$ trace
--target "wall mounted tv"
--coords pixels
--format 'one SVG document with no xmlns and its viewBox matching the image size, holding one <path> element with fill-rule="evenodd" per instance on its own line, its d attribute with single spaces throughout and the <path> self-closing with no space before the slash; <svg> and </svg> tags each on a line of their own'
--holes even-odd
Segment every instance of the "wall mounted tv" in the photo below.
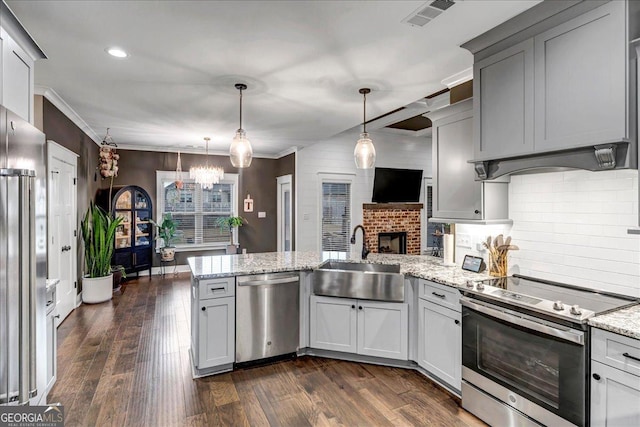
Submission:
<svg viewBox="0 0 640 427">
<path fill-rule="evenodd" d="M 372 202 L 377 203 L 396 203 L 419 202 L 422 180 L 423 170 L 384 168 L 376 167 L 373 190 Z"/>
</svg>

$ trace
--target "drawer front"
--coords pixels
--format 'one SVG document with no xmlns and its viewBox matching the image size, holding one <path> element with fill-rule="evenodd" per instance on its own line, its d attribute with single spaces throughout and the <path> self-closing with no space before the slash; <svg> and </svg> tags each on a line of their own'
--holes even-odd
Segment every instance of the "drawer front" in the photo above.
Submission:
<svg viewBox="0 0 640 427">
<path fill-rule="evenodd" d="M 602 363 L 635 375 L 640 377 L 640 340 L 635 339 L 613 333 L 592 327 L 592 353 L 591 358 Z"/>
<path fill-rule="evenodd" d="M 428 281 L 421 279 L 419 282 L 419 297 L 437 304 L 454 310 L 460 312 L 461 310 L 459 301 L 460 297 L 460 293 L 457 288 L 447 286 Z"/>
<path fill-rule="evenodd" d="M 201 300 L 233 296 L 235 295 L 235 277 L 226 277 L 228 278 L 206 279 L 199 280 L 199 299 Z"/>
</svg>

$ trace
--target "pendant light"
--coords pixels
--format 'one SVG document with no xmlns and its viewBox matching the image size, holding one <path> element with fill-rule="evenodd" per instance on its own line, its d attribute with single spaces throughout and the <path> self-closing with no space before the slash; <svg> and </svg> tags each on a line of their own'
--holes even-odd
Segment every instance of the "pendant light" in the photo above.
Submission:
<svg viewBox="0 0 640 427">
<path fill-rule="evenodd" d="M 239 90 L 240 94 L 240 126 L 236 133 L 235 137 L 234 137 L 230 147 L 230 159 L 233 166 L 237 168 L 246 168 L 250 166 L 253 152 L 250 141 L 246 137 L 246 133 L 242 128 L 242 91 L 247 89 L 247 85 L 240 83 L 235 84 L 235 88 Z"/>
<path fill-rule="evenodd" d="M 372 91 L 368 88 L 360 88 L 359 93 L 363 95 L 363 131 L 360 135 L 360 139 L 357 142 L 354 152 L 354 156 L 356 167 L 359 169 L 370 169 L 374 167 L 376 155 L 375 148 L 366 130 L 366 95 Z"/>
<path fill-rule="evenodd" d="M 206 137 L 204 138 L 206 145 L 206 163 L 202 166 L 191 167 L 189 172 L 190 178 L 195 180 L 196 184 L 200 184 L 203 189 L 212 189 L 214 184 L 218 184 L 224 176 L 224 170 L 219 166 L 209 166 L 208 146 L 210 138 Z"/>
</svg>

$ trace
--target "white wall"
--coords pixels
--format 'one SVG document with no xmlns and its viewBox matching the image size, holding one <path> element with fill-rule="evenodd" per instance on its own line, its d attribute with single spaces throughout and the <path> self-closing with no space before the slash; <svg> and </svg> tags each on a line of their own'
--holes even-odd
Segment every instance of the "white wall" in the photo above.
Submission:
<svg viewBox="0 0 640 427">
<path fill-rule="evenodd" d="M 320 250 L 319 223 L 320 208 L 319 203 L 319 173 L 346 174 L 352 174 L 354 178 L 352 190 L 352 226 L 362 223 L 362 204 L 371 202 L 374 174 L 374 170 L 356 170 L 353 153 L 360 130 L 353 130 L 341 134 L 333 138 L 299 149 L 296 160 L 297 175 L 296 180 L 297 204 L 296 235 L 296 251 Z M 423 176 L 431 176 L 431 138 L 419 138 L 394 134 L 382 131 L 369 131 L 376 150 L 376 167 L 383 167 L 417 169 L 424 169 Z M 358 232 L 358 240 L 353 250 L 358 252 L 361 245 L 361 234 Z"/>
<path fill-rule="evenodd" d="M 512 227 L 496 226 L 458 225 L 456 229 L 458 236 L 463 233 L 471 236 L 471 249 L 457 247 L 456 261 L 460 263 L 465 253 L 477 252 L 476 245 L 489 235 L 495 235 L 503 232 L 512 236 L 513 242 L 521 248 L 511 253 L 509 261 L 510 274 L 516 273 L 581 286 L 640 297 L 640 236 L 627 234 L 627 230 L 638 226 L 638 172 L 634 170 L 600 172 L 572 171 L 512 176 L 509 186 L 509 213 L 514 222 Z"/>
</svg>

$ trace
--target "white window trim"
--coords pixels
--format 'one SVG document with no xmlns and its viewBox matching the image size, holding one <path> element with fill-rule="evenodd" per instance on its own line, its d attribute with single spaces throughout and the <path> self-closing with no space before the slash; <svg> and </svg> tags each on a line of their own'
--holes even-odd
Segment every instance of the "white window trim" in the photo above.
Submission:
<svg viewBox="0 0 640 427">
<path fill-rule="evenodd" d="M 164 211 L 164 197 L 161 196 L 164 189 L 162 184 L 162 180 L 174 180 L 176 175 L 176 171 L 164 171 L 156 170 L 156 222 L 162 219 L 162 214 Z M 232 194 L 232 216 L 238 216 L 238 196 L 239 190 L 238 186 L 239 180 L 239 174 L 225 173 L 224 179 L 220 180 L 220 184 L 231 184 L 233 189 Z M 176 245 L 176 252 L 184 252 L 206 250 L 214 249 L 215 250 L 226 249 L 227 243 L 210 243 L 206 244 Z M 232 243 L 238 245 L 238 228 L 232 228 Z M 186 174 L 185 181 L 193 181 L 188 178 L 188 171 Z M 156 253 L 160 250 L 156 245 Z"/>
<path fill-rule="evenodd" d="M 317 223 L 318 242 L 317 243 L 318 251 L 323 252 L 322 243 L 322 223 L 323 201 L 323 191 L 322 187 L 323 183 L 345 183 L 350 185 L 350 219 L 349 217 L 350 226 L 353 226 L 353 216 L 354 208 L 353 210 L 354 198 L 354 184 L 355 174 L 344 174 L 325 172 L 320 172 L 317 174 L 318 178 L 317 190 L 318 196 Z"/>
<path fill-rule="evenodd" d="M 282 203 L 283 203 L 282 196 L 282 186 L 289 184 L 291 189 L 293 190 L 292 176 L 291 174 L 276 177 L 277 187 L 277 247 L 278 251 L 284 251 L 283 231 L 283 219 L 285 212 L 283 212 Z M 293 214 L 292 210 L 293 200 L 293 191 L 291 193 L 291 205 L 288 207 L 290 220 L 293 220 Z M 293 228 L 290 227 L 291 234 L 293 235 Z M 291 242 L 293 245 L 293 240 Z"/>
</svg>

